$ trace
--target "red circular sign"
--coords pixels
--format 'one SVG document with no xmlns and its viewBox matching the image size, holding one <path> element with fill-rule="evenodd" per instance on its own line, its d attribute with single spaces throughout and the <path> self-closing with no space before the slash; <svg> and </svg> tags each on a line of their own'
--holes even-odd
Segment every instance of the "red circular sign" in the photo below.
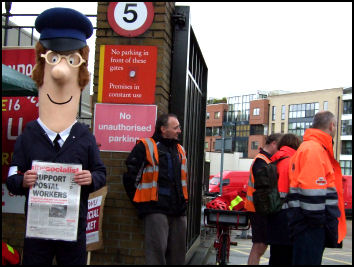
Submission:
<svg viewBox="0 0 354 267">
<path fill-rule="evenodd" d="M 152 2 L 111 2 L 108 7 L 107 15 L 108 17 L 108 21 L 112 29 L 118 34 L 122 36 L 129 37 L 134 37 L 143 34 L 151 25 L 153 21 L 154 15 L 154 11 Z"/>
</svg>

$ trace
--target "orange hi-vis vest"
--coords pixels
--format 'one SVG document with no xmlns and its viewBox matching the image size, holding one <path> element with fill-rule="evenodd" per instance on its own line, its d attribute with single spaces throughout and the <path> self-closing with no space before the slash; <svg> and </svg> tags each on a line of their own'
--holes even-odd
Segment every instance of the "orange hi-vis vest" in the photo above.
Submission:
<svg viewBox="0 0 354 267">
<path fill-rule="evenodd" d="M 253 193 L 255 192 L 254 185 L 254 176 L 252 170 L 254 164 L 257 158 L 263 159 L 267 164 L 271 163 L 271 160 L 267 158 L 264 154 L 260 153 L 258 153 L 254 159 L 254 160 L 251 166 L 250 170 L 249 183 L 248 181 L 247 193 L 245 203 L 245 209 L 250 212 L 255 212 L 255 209 L 253 201 Z"/>
<path fill-rule="evenodd" d="M 159 165 L 159 161 L 157 145 L 152 138 L 142 138 L 136 142 L 142 142 L 145 146 L 147 163 L 143 170 L 142 177 L 141 181 L 139 183 L 133 199 L 134 202 L 141 202 L 158 201 L 158 185 Z M 187 181 L 187 160 L 185 151 L 183 147 L 179 144 L 177 144 L 177 147 L 181 161 L 181 181 L 183 193 L 185 200 L 188 200 Z"/>
</svg>

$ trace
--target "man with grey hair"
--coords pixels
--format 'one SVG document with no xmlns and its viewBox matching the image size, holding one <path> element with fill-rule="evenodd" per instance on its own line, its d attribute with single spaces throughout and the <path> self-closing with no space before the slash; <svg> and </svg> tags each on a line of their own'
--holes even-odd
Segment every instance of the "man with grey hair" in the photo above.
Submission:
<svg viewBox="0 0 354 267">
<path fill-rule="evenodd" d="M 288 215 L 291 237 L 293 240 L 293 265 L 321 265 L 322 258 L 325 247 L 341 247 L 341 244 L 346 234 L 346 225 L 344 209 L 342 177 L 341 169 L 339 164 L 334 157 L 333 146 L 333 138 L 335 137 L 337 129 L 337 121 L 335 116 L 329 111 L 320 111 L 314 116 L 312 127 L 306 130 L 303 138 L 303 142 L 298 149 L 290 161 L 289 170 L 289 181 L 290 187 L 288 197 L 289 210 Z"/>
</svg>

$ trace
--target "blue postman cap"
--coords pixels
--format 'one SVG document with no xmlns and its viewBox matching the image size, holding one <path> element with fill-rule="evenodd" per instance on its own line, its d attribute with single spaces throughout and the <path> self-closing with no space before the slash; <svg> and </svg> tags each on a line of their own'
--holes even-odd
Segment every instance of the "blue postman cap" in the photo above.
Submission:
<svg viewBox="0 0 354 267">
<path fill-rule="evenodd" d="M 35 22 L 35 28 L 40 34 L 39 42 L 47 49 L 59 52 L 81 49 L 86 46 L 86 40 L 93 34 L 93 27 L 91 21 L 83 14 L 73 9 L 67 8 L 56 8 L 47 9 L 38 16 Z"/>
</svg>

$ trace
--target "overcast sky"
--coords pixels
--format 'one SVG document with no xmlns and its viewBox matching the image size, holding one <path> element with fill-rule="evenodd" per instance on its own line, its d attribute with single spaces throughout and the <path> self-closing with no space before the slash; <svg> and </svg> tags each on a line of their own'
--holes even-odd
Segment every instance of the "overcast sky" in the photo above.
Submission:
<svg viewBox="0 0 354 267">
<path fill-rule="evenodd" d="M 320 3 L 316 2 L 311 3 L 303 2 L 268 3 L 212 2 L 178 2 L 177 5 L 191 5 L 191 22 L 208 68 L 208 97 L 214 97 L 218 98 L 250 93 L 262 90 L 308 91 L 352 86 L 352 2 L 331 3 L 327 2 Z M 11 13 L 32 13 L 37 14 L 49 8 L 57 6 L 74 8 L 85 14 L 97 14 L 97 3 L 93 2 L 78 3 L 72 2 L 52 2 L 48 3 L 38 2 L 13 2 Z M 17 17 L 15 23 L 25 25 L 33 25 L 36 17 L 26 17 L 21 20 Z M 92 50 L 89 63 L 93 64 L 94 37 L 87 40 Z M 1 9 L 5 12 L 3 1 Z M 95 19 L 91 20 L 96 27 Z"/>
</svg>

